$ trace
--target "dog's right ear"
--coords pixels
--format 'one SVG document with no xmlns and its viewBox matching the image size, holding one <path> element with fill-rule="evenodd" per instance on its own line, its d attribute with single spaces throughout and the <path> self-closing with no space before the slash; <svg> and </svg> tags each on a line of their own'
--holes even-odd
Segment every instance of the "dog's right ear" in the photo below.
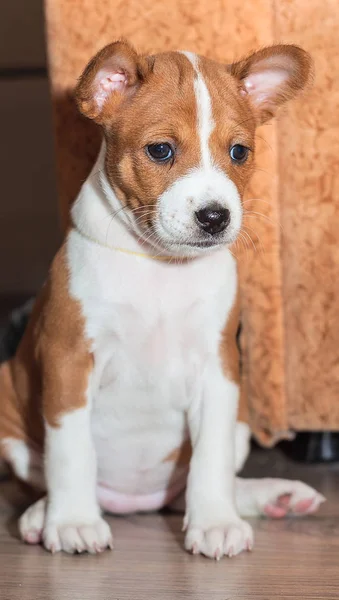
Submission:
<svg viewBox="0 0 339 600">
<path fill-rule="evenodd" d="M 94 56 L 85 69 L 79 80 L 75 90 L 75 97 L 79 110 L 87 117 L 95 121 L 103 126 L 111 120 L 115 110 L 123 99 L 132 95 L 144 81 L 149 69 L 146 59 L 139 55 L 126 41 L 118 41 L 105 47 Z"/>
</svg>

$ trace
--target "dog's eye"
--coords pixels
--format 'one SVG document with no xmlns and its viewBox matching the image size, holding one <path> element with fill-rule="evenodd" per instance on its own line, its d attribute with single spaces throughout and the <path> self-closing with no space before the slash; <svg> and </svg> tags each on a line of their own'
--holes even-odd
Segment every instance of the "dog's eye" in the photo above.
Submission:
<svg viewBox="0 0 339 600">
<path fill-rule="evenodd" d="M 151 144 L 146 147 L 146 151 L 150 158 L 155 161 L 160 162 L 166 162 L 170 160 L 174 156 L 174 151 L 171 145 L 167 143 L 157 143 L 155 144 Z"/>
<path fill-rule="evenodd" d="M 236 144 L 229 149 L 230 156 L 233 162 L 240 164 L 244 163 L 247 159 L 248 158 L 249 150 L 248 148 L 240 144 Z"/>
</svg>

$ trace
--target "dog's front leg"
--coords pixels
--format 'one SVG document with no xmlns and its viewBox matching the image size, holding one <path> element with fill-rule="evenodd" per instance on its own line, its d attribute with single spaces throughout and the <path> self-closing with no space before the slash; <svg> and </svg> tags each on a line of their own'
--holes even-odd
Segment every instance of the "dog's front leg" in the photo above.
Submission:
<svg viewBox="0 0 339 600">
<path fill-rule="evenodd" d="M 201 396 L 194 401 L 189 409 L 188 420 L 193 450 L 186 492 L 186 512 L 184 524 L 186 531 L 185 545 L 187 550 L 217 559 L 224 555 L 233 556 L 245 549 L 251 549 L 253 542 L 253 534 L 250 526 L 239 518 L 235 504 L 235 473 L 234 442 L 239 391 L 238 385 L 224 377 L 219 359 L 211 359 L 204 372 Z"/>
<path fill-rule="evenodd" d="M 101 552 L 107 547 L 112 547 L 112 538 L 109 526 L 101 517 L 96 494 L 96 456 L 91 434 L 91 395 L 88 357 L 68 357 L 68 363 L 64 356 L 64 368 L 50 372 L 51 362 L 44 373 L 45 456 L 45 467 L 47 490 L 47 509 L 43 531 L 43 541 L 46 548 L 52 552 L 63 550 L 70 553 L 87 551 L 92 553 Z"/>
</svg>

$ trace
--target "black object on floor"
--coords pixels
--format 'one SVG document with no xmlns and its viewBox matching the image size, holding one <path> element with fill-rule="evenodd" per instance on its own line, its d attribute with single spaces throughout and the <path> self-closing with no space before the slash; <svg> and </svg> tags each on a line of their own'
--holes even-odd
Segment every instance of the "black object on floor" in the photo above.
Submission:
<svg viewBox="0 0 339 600">
<path fill-rule="evenodd" d="M 300 462 L 311 463 L 326 463 L 339 461 L 339 432 L 319 431 L 321 432 L 304 432 L 298 433 L 293 441 L 287 442 L 283 442 L 279 445 L 286 455 L 295 460 Z"/>
<path fill-rule="evenodd" d="M 0 363 L 11 358 L 15 353 L 23 335 L 31 312 L 34 300 L 32 299 L 14 311 L 9 315 L 8 320 L 4 323 L 0 329 Z"/>
</svg>

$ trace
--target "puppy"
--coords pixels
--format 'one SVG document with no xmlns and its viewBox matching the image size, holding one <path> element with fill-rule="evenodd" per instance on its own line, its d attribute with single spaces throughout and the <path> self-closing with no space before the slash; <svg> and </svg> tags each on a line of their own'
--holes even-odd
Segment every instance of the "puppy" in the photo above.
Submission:
<svg viewBox="0 0 339 600">
<path fill-rule="evenodd" d="M 96 553 L 112 547 L 112 534 L 100 510 L 116 513 L 147 511 L 184 504 L 185 549 L 216 559 L 253 548 L 252 527 L 238 516 L 316 511 L 323 497 L 303 483 L 280 480 L 242 480 L 234 476 L 247 458 L 250 431 L 245 423 L 236 423 L 239 392 L 238 354 L 235 340 L 239 317 L 236 262 L 228 248 L 236 239 L 242 224 L 242 195 L 254 168 L 255 127 L 272 117 L 280 105 L 292 98 L 308 83 L 311 58 L 299 47 L 280 45 L 265 48 L 234 64 L 224 65 L 188 52 L 172 52 L 150 56 L 139 55 L 124 41 L 106 46 L 89 62 L 74 92 L 80 111 L 102 127 L 103 141 L 98 160 L 72 208 L 72 226 L 53 263 L 15 358 L 2 364 L 0 374 L 0 439 L 2 455 L 19 478 L 46 491 L 46 496 L 27 510 L 20 522 L 21 537 L 28 543 L 43 543 L 47 550 Z"/>
</svg>

